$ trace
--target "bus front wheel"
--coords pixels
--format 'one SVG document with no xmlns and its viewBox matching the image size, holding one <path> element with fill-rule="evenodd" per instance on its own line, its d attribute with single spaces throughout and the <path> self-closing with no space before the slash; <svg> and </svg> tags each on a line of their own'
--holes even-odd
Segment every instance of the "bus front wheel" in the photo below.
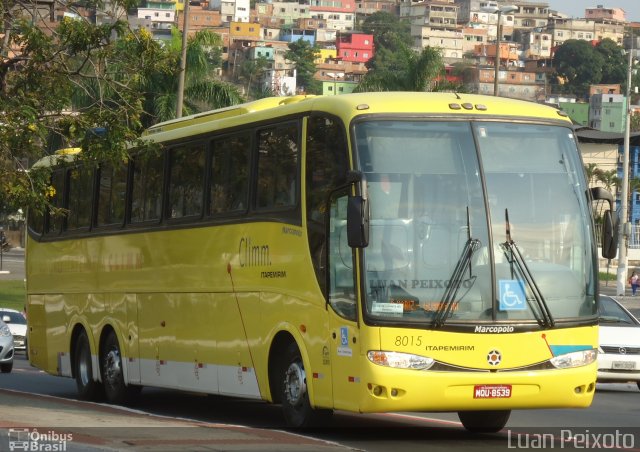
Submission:
<svg viewBox="0 0 640 452">
<path fill-rule="evenodd" d="M 122 404 L 140 392 L 141 386 L 125 385 L 124 376 L 122 365 L 121 350 L 115 332 L 110 331 L 106 337 L 101 348 L 101 355 L 100 362 L 102 379 L 107 400 L 111 403 L 116 404 Z"/>
<path fill-rule="evenodd" d="M 308 394 L 306 373 L 300 352 L 296 344 L 293 343 L 288 346 L 281 362 L 282 364 L 280 372 L 280 397 L 285 421 L 288 426 L 294 428 L 305 428 L 319 425 L 326 421 L 331 414 L 331 410 L 315 410 L 311 407 Z"/>
<path fill-rule="evenodd" d="M 503 429 L 509 419 L 511 412 L 510 410 L 494 410 L 492 411 L 464 411 L 458 412 L 458 416 L 465 429 L 474 433 L 494 433 Z"/>
<path fill-rule="evenodd" d="M 75 343 L 74 366 L 74 374 L 78 393 L 81 399 L 93 401 L 100 400 L 102 393 L 102 389 L 100 384 L 93 379 L 93 367 L 89 339 L 84 329 L 78 336 Z"/>
</svg>

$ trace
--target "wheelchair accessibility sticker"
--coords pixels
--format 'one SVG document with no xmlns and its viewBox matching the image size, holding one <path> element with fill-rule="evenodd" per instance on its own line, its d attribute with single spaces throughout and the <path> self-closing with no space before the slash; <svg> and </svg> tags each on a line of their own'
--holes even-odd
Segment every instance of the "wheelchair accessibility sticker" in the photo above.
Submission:
<svg viewBox="0 0 640 452">
<path fill-rule="evenodd" d="M 524 282 L 520 280 L 499 280 L 499 310 L 504 311 L 524 310 L 527 308 L 525 288 L 524 287 Z"/>
<path fill-rule="evenodd" d="M 337 349 L 337 356 L 352 357 L 352 350 L 349 346 L 349 332 L 348 327 L 340 327 L 340 345 Z"/>
</svg>

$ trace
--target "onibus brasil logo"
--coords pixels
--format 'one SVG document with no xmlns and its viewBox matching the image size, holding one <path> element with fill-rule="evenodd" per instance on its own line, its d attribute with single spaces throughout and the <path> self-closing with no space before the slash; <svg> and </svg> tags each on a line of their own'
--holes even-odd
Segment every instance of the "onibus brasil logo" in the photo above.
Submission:
<svg viewBox="0 0 640 452">
<path fill-rule="evenodd" d="M 44 432 L 40 432 L 36 429 L 22 428 L 8 428 L 9 446 L 10 451 L 29 451 L 58 452 L 67 451 L 67 444 L 73 440 L 73 435 L 70 433 L 60 433 L 50 430 Z"/>
</svg>

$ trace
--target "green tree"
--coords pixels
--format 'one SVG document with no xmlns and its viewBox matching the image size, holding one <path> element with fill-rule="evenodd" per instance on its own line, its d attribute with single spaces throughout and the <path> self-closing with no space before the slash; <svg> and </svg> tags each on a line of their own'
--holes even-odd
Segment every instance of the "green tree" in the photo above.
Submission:
<svg viewBox="0 0 640 452">
<path fill-rule="evenodd" d="M 0 44 L 0 107 L 2 117 L 0 124 L 0 203 L 9 211 L 21 208 L 42 211 L 48 206 L 47 191 L 49 177 L 45 170 L 27 170 L 27 166 L 47 152 L 47 142 L 51 139 L 63 146 L 81 146 L 85 149 L 84 158 L 95 159 L 108 157 L 121 158 L 127 154 L 127 142 L 135 141 L 143 127 L 144 82 L 152 73 L 165 71 L 168 64 L 162 47 L 144 30 L 131 31 L 123 20 L 103 25 L 94 25 L 83 19 L 64 18 L 54 30 L 43 31 L 29 20 L 24 20 L 17 9 L 5 10 L 4 21 L 4 38 Z M 82 94 L 87 102 L 71 111 L 78 93 Z M 104 131 L 100 138 L 85 131 L 100 126 Z M 117 0 L 116 4 L 126 8 L 134 4 Z"/>
<path fill-rule="evenodd" d="M 378 58 L 387 58 L 388 53 L 374 57 L 375 62 L 355 91 L 360 92 L 383 91 L 432 91 L 436 84 L 436 79 L 443 74 L 444 66 L 440 50 L 429 46 L 418 53 L 403 45 L 398 48 L 402 58 L 393 58 L 394 64 L 388 64 L 390 61 L 378 62 Z"/>
<path fill-rule="evenodd" d="M 128 157 L 129 145 L 137 143 L 143 129 L 152 122 L 175 117 L 175 95 L 180 56 L 177 36 L 166 46 L 155 40 L 145 29 L 131 30 L 124 20 L 97 26 L 84 18 L 63 18 L 54 29 L 41 29 L 30 20 L 23 20 L 18 5 L 16 9 L 6 9 L 2 25 L 5 35 L 0 45 L 0 110 L 4 113 L 0 122 L 0 205 L 9 212 L 19 208 L 40 211 L 53 208 L 49 202 L 49 175 L 45 169 L 28 169 L 29 164 L 59 147 L 78 146 L 84 150 L 79 157 L 87 161 L 110 159 L 122 161 Z M 211 68 L 219 58 L 215 39 L 198 34 L 189 43 L 185 97 L 185 114 L 197 109 L 229 105 L 242 100 L 236 90 L 213 79 Z M 112 7 L 130 9 L 138 4 L 133 0 L 113 0 Z M 94 129 L 100 133 L 86 133 Z"/>
<path fill-rule="evenodd" d="M 596 175 L 595 173 L 596 180 L 603 184 L 606 189 L 610 191 L 614 188 L 618 188 L 620 184 L 620 180 L 617 176 L 617 172 L 614 168 L 614 170 L 604 171 L 600 170 L 596 170 Z"/>
<path fill-rule="evenodd" d="M 317 45 L 312 45 L 307 41 L 301 39 L 288 45 L 289 50 L 285 54 L 286 59 L 294 63 L 296 71 L 296 80 L 297 88 L 303 90 L 307 93 L 312 94 L 320 94 L 322 87 L 319 81 L 314 79 L 316 68 L 315 61 L 319 56 L 319 49 Z"/>
<path fill-rule="evenodd" d="M 199 112 L 228 106 L 240 103 L 244 100 L 237 88 L 233 85 L 222 81 L 215 75 L 215 56 L 222 42 L 220 36 L 209 30 L 204 29 L 198 31 L 187 40 L 186 66 L 183 111 L 183 116 Z M 154 72 L 146 82 L 145 110 L 148 114 L 145 122 L 146 126 L 159 122 L 174 118 L 177 102 L 177 95 L 179 66 L 181 55 L 182 35 L 175 27 L 172 31 L 172 37 L 166 48 L 167 54 L 166 58 L 172 63 L 167 70 Z"/>
<path fill-rule="evenodd" d="M 258 58 L 245 60 L 241 65 L 239 72 L 240 78 L 246 81 L 246 93 L 251 97 L 255 99 L 260 97 L 262 92 L 262 87 L 253 85 L 259 78 L 269 67 L 269 60 L 264 56 L 259 56 Z"/>
<path fill-rule="evenodd" d="M 592 184 L 596 179 L 596 176 L 598 172 L 597 164 L 593 163 L 590 163 L 584 166 L 584 167 L 587 180 L 588 184 Z"/>
<path fill-rule="evenodd" d="M 634 114 L 635 115 L 631 115 L 631 129 L 630 127 L 631 132 L 640 132 L 640 115 Z"/>
<path fill-rule="evenodd" d="M 579 96 L 585 97 L 588 95 L 589 85 L 599 83 L 602 79 L 604 59 L 601 53 L 597 52 L 589 42 L 581 40 L 567 40 L 558 49 L 555 54 L 553 61 L 557 76 L 564 80 L 564 84 L 560 84 L 565 92 L 571 92 Z"/>
<path fill-rule="evenodd" d="M 456 92 L 461 93 L 469 93 L 474 92 L 474 88 L 476 77 L 476 69 L 475 64 L 472 64 L 467 61 L 464 61 L 459 63 L 455 63 L 453 69 L 453 74 L 457 76 L 460 80 L 459 85 L 454 87 Z"/>
<path fill-rule="evenodd" d="M 622 47 L 618 45 L 612 40 L 608 38 L 605 38 L 596 45 L 595 50 L 603 57 L 602 76 L 600 83 L 611 84 L 620 84 L 625 85 L 627 76 L 627 63 Z"/>
<path fill-rule="evenodd" d="M 412 42 L 410 31 L 410 25 L 408 21 L 400 20 L 397 16 L 384 11 L 379 11 L 372 14 L 365 19 L 362 25 L 362 32 L 368 34 L 372 34 L 374 38 L 374 43 L 376 50 L 383 49 L 391 49 L 396 48 L 398 42 L 403 43 L 409 47 Z"/>
</svg>

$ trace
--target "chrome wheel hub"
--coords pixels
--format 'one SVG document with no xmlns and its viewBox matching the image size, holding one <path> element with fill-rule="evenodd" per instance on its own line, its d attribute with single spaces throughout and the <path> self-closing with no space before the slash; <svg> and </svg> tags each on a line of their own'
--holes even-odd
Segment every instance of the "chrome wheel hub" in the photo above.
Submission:
<svg viewBox="0 0 640 452">
<path fill-rule="evenodd" d="M 293 406 L 300 404 L 306 392 L 306 377 L 304 369 L 299 362 L 295 362 L 290 365 L 285 374 L 284 390 L 288 403 Z"/>
<path fill-rule="evenodd" d="M 120 379 L 122 373 L 121 366 L 121 361 L 118 350 L 112 350 L 108 352 L 105 358 L 105 382 L 111 386 L 116 386 Z"/>
</svg>

